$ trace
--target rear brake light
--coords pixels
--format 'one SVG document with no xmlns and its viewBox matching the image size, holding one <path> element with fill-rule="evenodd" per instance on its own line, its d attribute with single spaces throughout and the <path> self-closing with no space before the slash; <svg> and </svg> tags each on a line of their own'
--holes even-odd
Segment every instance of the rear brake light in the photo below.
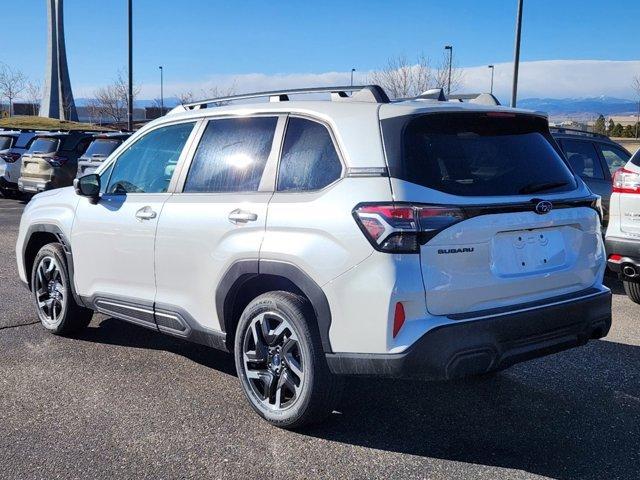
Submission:
<svg viewBox="0 0 640 480">
<path fill-rule="evenodd" d="M 52 156 L 54 157 L 50 157 L 46 158 L 46 159 L 51 166 L 55 167 L 59 167 L 65 164 L 68 160 L 66 157 L 56 156 Z"/>
<path fill-rule="evenodd" d="M 610 261 L 616 263 L 620 262 L 622 260 L 622 256 L 618 254 L 611 254 L 608 259 Z"/>
<path fill-rule="evenodd" d="M 9 163 L 13 163 L 17 161 L 20 157 L 21 155 L 18 153 L 6 153 L 1 155 L 2 159 L 6 162 Z"/>
<path fill-rule="evenodd" d="M 626 193 L 640 193 L 640 174 L 620 167 L 614 174 L 613 181 L 613 192 Z"/>
<path fill-rule="evenodd" d="M 434 205 L 421 206 L 411 205 L 377 204 L 369 204 L 356 207 L 353 213 L 364 234 L 376 249 L 390 253 L 418 253 L 421 244 L 426 242 L 444 229 L 464 219 L 465 215 L 461 209 L 455 207 Z"/>
</svg>

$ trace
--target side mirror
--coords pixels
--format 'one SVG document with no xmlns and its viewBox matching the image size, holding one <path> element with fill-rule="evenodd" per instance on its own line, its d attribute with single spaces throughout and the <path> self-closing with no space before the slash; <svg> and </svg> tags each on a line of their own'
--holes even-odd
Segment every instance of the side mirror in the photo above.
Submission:
<svg viewBox="0 0 640 480">
<path fill-rule="evenodd" d="M 100 176 L 96 174 L 88 174 L 81 177 L 74 179 L 73 183 L 76 194 L 82 196 L 87 197 L 93 202 L 91 203 L 96 203 L 99 198 L 100 194 Z"/>
</svg>

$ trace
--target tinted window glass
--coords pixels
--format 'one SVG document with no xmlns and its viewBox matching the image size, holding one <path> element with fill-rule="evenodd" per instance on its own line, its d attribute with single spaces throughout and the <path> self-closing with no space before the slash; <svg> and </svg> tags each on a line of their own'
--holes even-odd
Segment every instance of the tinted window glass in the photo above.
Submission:
<svg viewBox="0 0 640 480">
<path fill-rule="evenodd" d="M 282 191 L 291 191 L 318 190 L 328 185 L 340 177 L 342 167 L 328 130 L 325 126 L 313 121 L 294 117 L 289 119 L 280 163 L 277 190 Z"/>
<path fill-rule="evenodd" d="M 638 150 L 633 156 L 631 159 L 631 163 L 632 163 L 637 166 L 640 166 L 640 150 Z"/>
<path fill-rule="evenodd" d="M 113 169 L 114 163 L 112 162 L 100 175 L 100 193 L 102 194 L 106 192 L 107 187 L 111 173 Z"/>
<path fill-rule="evenodd" d="M 164 193 L 167 189 L 182 150 L 193 128 L 194 123 L 185 123 L 159 128 L 152 131 L 138 140 L 122 153 L 117 159 L 110 178 L 107 193 L 123 194 L 130 193 Z"/>
<path fill-rule="evenodd" d="M 405 128 L 400 165 L 390 163 L 392 176 L 447 193 L 466 196 L 514 195 L 565 191 L 575 188 L 575 181 L 569 169 L 551 143 L 546 121 L 540 117 L 526 115 L 461 113 L 423 115 L 411 120 Z"/>
<path fill-rule="evenodd" d="M 562 139 L 562 143 L 565 154 L 571 166 L 576 174 L 582 177 L 600 179 L 605 179 L 600 162 L 599 156 L 593 143 L 588 141 Z"/>
<path fill-rule="evenodd" d="M 111 153 L 120 145 L 121 141 L 114 139 L 96 139 L 91 143 L 86 151 L 83 156 L 90 157 L 94 156 L 99 157 L 106 157 Z"/>
<path fill-rule="evenodd" d="M 13 141 L 14 137 L 10 136 L 0 136 L 0 150 L 5 150 L 11 148 Z"/>
<path fill-rule="evenodd" d="M 28 132 L 26 133 L 21 133 L 18 138 L 15 145 L 16 148 L 27 148 L 30 144 L 34 137 L 34 133 Z"/>
<path fill-rule="evenodd" d="M 54 138 L 36 138 L 30 146 L 28 152 L 31 153 L 51 153 L 56 151 L 59 144 L 59 140 Z"/>
<path fill-rule="evenodd" d="M 271 148 L 277 121 L 277 117 L 257 117 L 214 120 L 209 122 L 196 152 L 185 183 L 183 192 L 222 192 L 257 191 Z"/>
<path fill-rule="evenodd" d="M 624 167 L 631 157 L 628 153 L 621 149 L 611 145 L 599 144 L 600 149 L 602 154 L 606 161 L 611 175 L 620 168 Z"/>
</svg>

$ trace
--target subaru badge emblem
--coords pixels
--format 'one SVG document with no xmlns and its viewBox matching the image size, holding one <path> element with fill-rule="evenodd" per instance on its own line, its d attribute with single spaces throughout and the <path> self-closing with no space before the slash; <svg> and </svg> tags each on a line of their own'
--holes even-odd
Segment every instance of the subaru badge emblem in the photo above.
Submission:
<svg viewBox="0 0 640 480">
<path fill-rule="evenodd" d="M 536 204 L 535 208 L 535 212 L 540 215 L 549 213 L 553 208 L 553 204 L 549 201 L 540 201 Z"/>
</svg>

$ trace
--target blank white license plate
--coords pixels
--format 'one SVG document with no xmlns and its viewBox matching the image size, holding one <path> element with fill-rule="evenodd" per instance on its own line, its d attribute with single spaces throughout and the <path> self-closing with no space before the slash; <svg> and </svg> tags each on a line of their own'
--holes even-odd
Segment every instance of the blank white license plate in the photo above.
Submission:
<svg viewBox="0 0 640 480">
<path fill-rule="evenodd" d="M 524 274 L 548 270 L 563 266 L 566 262 L 565 242 L 561 231 L 554 229 L 539 229 L 532 230 L 498 233 L 495 238 L 492 252 L 494 269 L 498 274 L 507 276 Z"/>
</svg>

